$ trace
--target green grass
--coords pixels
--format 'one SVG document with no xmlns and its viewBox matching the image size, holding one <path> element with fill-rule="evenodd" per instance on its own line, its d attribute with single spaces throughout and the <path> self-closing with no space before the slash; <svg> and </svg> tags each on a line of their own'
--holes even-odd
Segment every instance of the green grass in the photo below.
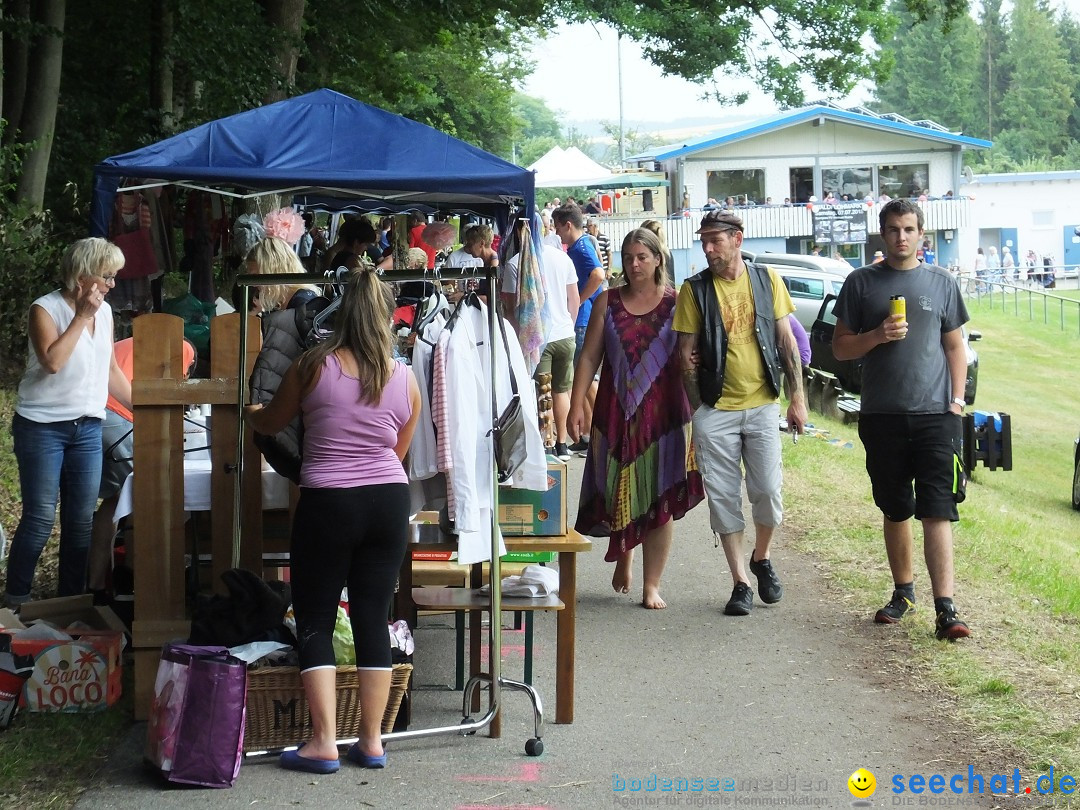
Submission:
<svg viewBox="0 0 1080 810">
<path fill-rule="evenodd" d="M 133 721 L 131 696 L 133 688 L 131 670 L 124 671 L 123 696 L 119 703 L 101 712 L 80 714 L 70 713 L 54 714 L 19 712 L 10 728 L 0 732 L 0 806 L 24 808 L 28 810 L 54 810 L 73 806 L 105 762 L 120 736 L 127 732 Z"/>
<path fill-rule="evenodd" d="M 947 646 L 933 639 L 928 579 L 921 564 L 915 569 L 919 611 L 903 623 L 912 647 L 912 669 L 956 694 L 962 714 L 974 724 L 976 732 L 1018 749 L 1030 769 L 1044 769 L 1051 764 L 1066 772 L 1080 771 L 1080 558 L 1080 515 L 1070 508 L 1074 440 L 1080 428 L 1075 367 L 1080 338 L 1061 332 L 1056 323 L 1031 322 L 999 309 L 971 307 L 971 327 L 982 332 L 977 408 L 1011 414 L 1013 470 L 976 469 L 955 531 L 956 603 L 975 633 L 967 642 Z M 828 430 L 833 443 L 807 440 L 796 447 L 785 445 L 785 520 L 805 531 L 797 543 L 826 560 L 834 580 L 849 592 L 851 608 L 869 615 L 887 599 L 891 584 L 881 536 L 881 516 L 872 503 L 856 426 L 842 425 L 813 413 L 811 421 Z"/>
</svg>

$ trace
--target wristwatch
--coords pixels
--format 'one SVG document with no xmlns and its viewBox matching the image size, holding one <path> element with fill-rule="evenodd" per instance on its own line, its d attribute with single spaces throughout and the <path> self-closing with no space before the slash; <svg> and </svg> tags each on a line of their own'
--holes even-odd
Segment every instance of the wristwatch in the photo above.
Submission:
<svg viewBox="0 0 1080 810">
<path fill-rule="evenodd" d="M 958 397 L 954 397 L 951 402 L 951 404 L 959 405 L 962 410 L 966 407 L 966 399 Z"/>
</svg>

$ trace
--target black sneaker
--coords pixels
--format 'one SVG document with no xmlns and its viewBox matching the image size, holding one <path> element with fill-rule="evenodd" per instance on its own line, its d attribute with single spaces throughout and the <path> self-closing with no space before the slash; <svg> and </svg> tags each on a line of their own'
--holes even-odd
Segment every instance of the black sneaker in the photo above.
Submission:
<svg viewBox="0 0 1080 810">
<path fill-rule="evenodd" d="M 587 437 L 583 437 L 573 444 L 568 447 L 568 449 L 573 452 L 586 452 L 589 448 L 589 441 Z"/>
<path fill-rule="evenodd" d="M 779 602 L 783 596 L 783 588 L 768 558 L 758 561 L 754 561 L 752 555 L 748 566 L 750 570 L 756 577 L 758 582 L 758 596 L 765 604 L 773 604 Z"/>
<path fill-rule="evenodd" d="M 565 443 L 556 443 L 554 450 L 554 454 L 562 461 L 568 461 L 574 456 Z"/>
<path fill-rule="evenodd" d="M 914 604 L 905 592 L 897 589 L 893 591 L 891 600 L 881 609 L 875 614 L 874 619 L 875 623 L 890 624 L 897 623 L 906 614 L 908 610 L 913 610 L 915 606 Z"/>
<path fill-rule="evenodd" d="M 936 636 L 938 640 L 948 640 L 953 641 L 970 636 L 971 632 L 966 623 L 959 619 L 955 608 L 951 607 L 937 614 L 936 621 Z"/>
<path fill-rule="evenodd" d="M 725 615 L 736 616 L 744 616 L 749 615 L 753 606 L 753 592 L 749 585 L 740 581 L 734 587 L 732 594 L 723 611 Z"/>
</svg>

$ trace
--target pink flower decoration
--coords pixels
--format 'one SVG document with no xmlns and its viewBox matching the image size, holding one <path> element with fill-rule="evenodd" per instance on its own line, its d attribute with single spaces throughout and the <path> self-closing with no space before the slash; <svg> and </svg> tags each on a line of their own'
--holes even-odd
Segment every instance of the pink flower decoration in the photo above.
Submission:
<svg viewBox="0 0 1080 810">
<path fill-rule="evenodd" d="M 282 239 L 291 246 L 295 244 L 304 233 L 305 229 L 303 218 L 291 208 L 283 208 L 265 215 L 263 226 L 267 235 Z"/>
<path fill-rule="evenodd" d="M 435 222 L 426 226 L 421 235 L 422 241 L 437 250 L 441 250 L 451 245 L 455 242 L 456 234 L 455 230 L 449 223 L 443 222 Z"/>
</svg>

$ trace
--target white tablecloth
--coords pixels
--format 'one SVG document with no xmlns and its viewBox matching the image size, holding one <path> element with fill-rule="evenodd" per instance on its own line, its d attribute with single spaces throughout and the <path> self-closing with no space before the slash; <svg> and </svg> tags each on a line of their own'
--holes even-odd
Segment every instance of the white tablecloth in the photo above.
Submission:
<svg viewBox="0 0 1080 810">
<path fill-rule="evenodd" d="M 190 459 L 185 457 L 184 466 L 184 511 L 209 511 L 211 504 L 211 463 L 209 459 Z M 286 509 L 289 504 L 289 482 L 269 467 L 264 459 L 262 473 L 262 496 L 264 509 Z M 113 521 L 117 521 L 133 512 L 132 496 L 134 472 L 131 472 L 122 487 Z"/>
</svg>

